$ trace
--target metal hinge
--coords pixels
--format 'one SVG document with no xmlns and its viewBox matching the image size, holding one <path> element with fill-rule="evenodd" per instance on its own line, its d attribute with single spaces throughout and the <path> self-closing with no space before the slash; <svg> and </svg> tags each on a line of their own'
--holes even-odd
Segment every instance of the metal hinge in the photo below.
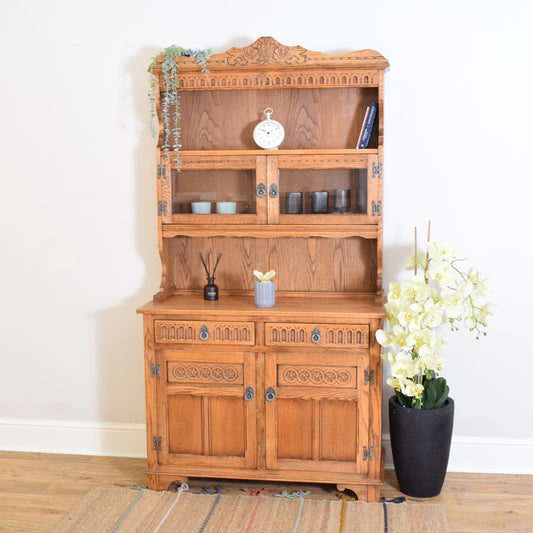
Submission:
<svg viewBox="0 0 533 533">
<path fill-rule="evenodd" d="M 166 179 L 166 167 L 160 164 L 158 164 L 158 169 L 157 178 L 160 179 Z"/>
<path fill-rule="evenodd" d="M 163 450 L 162 442 L 162 438 L 160 435 L 159 437 L 153 436 L 152 439 L 152 449 L 156 451 L 158 450 L 161 451 Z"/>
<path fill-rule="evenodd" d="M 368 449 L 365 445 L 363 448 L 363 460 L 373 460 L 373 446 L 370 446 Z"/>
<path fill-rule="evenodd" d="M 364 373 L 364 385 L 374 385 L 374 370 L 368 371 L 370 370 L 365 370 Z"/>
<path fill-rule="evenodd" d="M 166 216 L 167 214 L 167 202 L 165 201 L 159 201 L 158 204 L 158 214 L 159 216 L 163 215 Z"/>
<path fill-rule="evenodd" d="M 156 377 L 159 378 L 161 377 L 161 372 L 160 363 L 154 364 L 156 363 L 151 362 L 151 377 L 154 378 Z"/>
<path fill-rule="evenodd" d="M 380 199 L 378 202 L 372 201 L 372 216 L 382 216 L 382 202 Z"/>
<path fill-rule="evenodd" d="M 373 162 L 372 165 L 372 177 L 375 178 L 382 178 L 383 166 L 381 162 L 377 163 Z"/>
</svg>

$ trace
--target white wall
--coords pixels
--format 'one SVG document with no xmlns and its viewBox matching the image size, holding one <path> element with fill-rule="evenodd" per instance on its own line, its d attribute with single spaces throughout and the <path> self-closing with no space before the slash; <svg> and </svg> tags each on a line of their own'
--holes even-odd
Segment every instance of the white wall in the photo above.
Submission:
<svg viewBox="0 0 533 533">
<path fill-rule="evenodd" d="M 528 340 L 531 299 L 532 165 L 531 24 L 533 8 L 527 1 L 429 1 L 359 0 L 302 3 L 274 0 L 267 4 L 231 0 L 201 3 L 130 1 L 30 0 L 3 5 L 0 36 L 1 72 L 0 218 L 1 236 L 1 325 L 0 448 L 142 455 L 144 411 L 141 320 L 134 309 L 149 300 L 159 285 L 160 265 L 156 245 L 154 143 L 146 125 L 148 108 L 146 68 L 155 52 L 171 44 L 220 50 L 249 44 L 262 35 L 271 35 L 282 43 L 332 53 L 374 47 L 391 61 L 386 78 L 385 115 L 385 282 L 398 277 L 411 247 L 413 226 L 423 227 L 431 218 L 434 237 L 449 239 L 491 278 L 496 312 L 489 325 L 489 336 L 478 342 L 460 333 L 449 344 L 446 372 L 456 403 L 455 440 L 451 469 L 533 472 L 533 426 L 529 407 L 533 352 Z M 525 459 L 514 465 L 499 453 L 505 448 Z M 120 440 L 130 429 L 136 438 Z"/>
</svg>

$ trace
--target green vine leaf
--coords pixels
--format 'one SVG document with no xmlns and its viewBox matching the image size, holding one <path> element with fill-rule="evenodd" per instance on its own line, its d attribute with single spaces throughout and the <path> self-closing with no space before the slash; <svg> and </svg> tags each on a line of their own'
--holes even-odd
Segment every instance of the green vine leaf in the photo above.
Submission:
<svg viewBox="0 0 533 533">
<path fill-rule="evenodd" d="M 153 138 L 157 137 L 158 131 L 156 124 L 156 97 L 154 68 L 162 57 L 161 67 L 164 81 L 163 95 L 161 99 L 161 117 L 163 121 L 163 135 L 162 148 L 164 155 L 168 158 L 172 150 L 174 154 L 174 159 L 178 172 L 180 167 L 180 158 L 181 142 L 180 144 L 181 130 L 179 124 L 181 116 L 180 110 L 179 73 L 179 57 L 194 57 L 208 79 L 209 72 L 205 63 L 212 54 L 212 50 L 187 49 L 173 45 L 166 48 L 153 58 L 149 68 L 150 78 L 149 105 L 149 125 Z"/>
</svg>

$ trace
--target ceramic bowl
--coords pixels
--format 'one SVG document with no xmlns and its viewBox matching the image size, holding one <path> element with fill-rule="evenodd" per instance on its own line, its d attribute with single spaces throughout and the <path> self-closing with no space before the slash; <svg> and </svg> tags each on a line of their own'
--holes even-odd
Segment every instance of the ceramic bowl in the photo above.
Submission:
<svg viewBox="0 0 533 533">
<path fill-rule="evenodd" d="M 216 212 L 219 214 L 235 214 L 236 212 L 236 202 L 228 201 L 224 201 L 226 202 L 217 202 L 216 205 Z"/>
<path fill-rule="evenodd" d="M 211 212 L 211 202 L 199 201 L 197 202 L 191 202 L 192 213 L 197 214 L 210 214 Z"/>
</svg>

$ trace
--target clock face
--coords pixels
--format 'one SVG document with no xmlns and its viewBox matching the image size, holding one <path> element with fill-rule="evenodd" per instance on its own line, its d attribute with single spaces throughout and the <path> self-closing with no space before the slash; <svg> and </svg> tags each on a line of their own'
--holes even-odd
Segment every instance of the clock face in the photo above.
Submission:
<svg viewBox="0 0 533 533">
<path fill-rule="evenodd" d="M 253 138 L 257 145 L 264 149 L 275 149 L 280 145 L 284 138 L 284 128 L 279 122 L 268 119 L 257 124 L 253 132 Z"/>
</svg>

